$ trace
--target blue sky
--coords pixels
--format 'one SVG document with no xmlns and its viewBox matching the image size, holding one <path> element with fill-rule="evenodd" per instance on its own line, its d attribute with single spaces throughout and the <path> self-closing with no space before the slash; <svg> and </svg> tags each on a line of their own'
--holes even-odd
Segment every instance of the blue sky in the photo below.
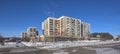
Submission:
<svg viewBox="0 0 120 54">
<path fill-rule="evenodd" d="M 41 22 L 51 15 L 50 13 L 54 12 L 54 17 L 58 17 L 62 16 L 62 15 L 76 18 L 80 19 L 85 22 L 87 22 L 91 24 L 91 33 L 94 32 L 108 32 L 112 34 L 112 35 L 116 35 L 120 34 L 120 23 L 120 0 L 0 0 L 0 34 L 1 34 L 7 37 L 14 36 L 12 35 L 20 36 L 21 32 L 26 31 L 28 26 L 34 26 L 39 30 L 39 34 L 43 33 L 42 32 L 41 27 Z"/>
</svg>

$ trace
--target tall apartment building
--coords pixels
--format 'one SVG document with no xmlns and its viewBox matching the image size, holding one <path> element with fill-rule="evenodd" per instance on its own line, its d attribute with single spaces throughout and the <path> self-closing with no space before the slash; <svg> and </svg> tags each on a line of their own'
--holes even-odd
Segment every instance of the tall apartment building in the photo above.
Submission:
<svg viewBox="0 0 120 54">
<path fill-rule="evenodd" d="M 28 36 L 27 38 L 27 32 L 23 32 L 21 33 L 22 37 L 23 42 L 24 41 L 29 41 L 27 40 Z"/>
<path fill-rule="evenodd" d="M 22 32 L 22 40 L 27 41 L 32 40 L 30 41 L 35 41 L 33 40 L 37 37 L 35 36 L 38 36 L 38 30 L 34 27 L 28 27 L 27 32 Z"/>
<path fill-rule="evenodd" d="M 29 27 L 27 30 L 27 36 L 32 37 L 36 37 L 38 33 L 37 29 L 34 27 Z"/>
<path fill-rule="evenodd" d="M 89 37 L 90 33 L 90 24 L 83 22 L 82 21 L 81 28 L 81 36 L 85 39 L 87 39 Z"/>
<path fill-rule="evenodd" d="M 58 18 L 49 17 L 44 21 L 42 23 L 42 28 L 43 34 L 49 42 L 49 40 L 55 40 L 53 41 L 58 40 L 68 40 L 75 39 L 79 39 L 83 37 L 86 37 L 87 38 L 90 32 L 90 24 L 82 22 L 81 20 L 69 17 L 65 16 L 63 16 L 61 17 L 57 19 Z"/>
</svg>

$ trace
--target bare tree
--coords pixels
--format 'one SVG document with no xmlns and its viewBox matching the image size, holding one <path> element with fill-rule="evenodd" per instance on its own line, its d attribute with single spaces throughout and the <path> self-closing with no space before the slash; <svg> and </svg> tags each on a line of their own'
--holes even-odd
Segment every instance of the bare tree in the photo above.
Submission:
<svg viewBox="0 0 120 54">
<path fill-rule="evenodd" d="M 4 39 L 2 35 L 0 33 L 0 44 L 3 45 L 4 45 Z"/>
</svg>

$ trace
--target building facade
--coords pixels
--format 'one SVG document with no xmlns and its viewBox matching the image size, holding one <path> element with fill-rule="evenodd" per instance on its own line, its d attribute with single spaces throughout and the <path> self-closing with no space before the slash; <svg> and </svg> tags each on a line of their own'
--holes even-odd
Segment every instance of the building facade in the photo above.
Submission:
<svg viewBox="0 0 120 54">
<path fill-rule="evenodd" d="M 42 27 L 43 35 L 47 38 L 45 39 L 49 41 L 52 40 L 50 41 L 64 40 L 81 39 L 79 38 L 82 38 L 87 39 L 90 33 L 90 24 L 82 22 L 82 21 L 78 19 L 65 16 L 63 16 L 59 18 L 48 17 L 45 21 L 42 22 Z"/>
<path fill-rule="evenodd" d="M 21 34 L 22 38 L 22 41 L 29 41 L 29 37 L 27 36 L 27 32 L 22 32 Z"/>
<path fill-rule="evenodd" d="M 30 37 L 36 37 L 38 34 L 38 32 L 36 28 L 34 27 L 29 27 L 27 30 L 27 36 Z"/>
<path fill-rule="evenodd" d="M 38 36 L 38 30 L 34 27 L 28 27 L 27 32 L 22 32 L 21 36 L 22 34 L 22 40 L 25 41 L 33 41 L 37 38 L 35 37 Z"/>
</svg>

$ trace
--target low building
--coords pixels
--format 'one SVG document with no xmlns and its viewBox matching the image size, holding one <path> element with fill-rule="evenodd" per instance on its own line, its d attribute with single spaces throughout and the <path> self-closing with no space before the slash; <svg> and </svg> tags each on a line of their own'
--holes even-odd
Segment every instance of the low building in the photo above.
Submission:
<svg viewBox="0 0 120 54">
<path fill-rule="evenodd" d="M 45 39 L 43 35 L 38 35 L 37 37 L 37 41 L 43 41 L 41 42 L 45 41 Z"/>
</svg>

